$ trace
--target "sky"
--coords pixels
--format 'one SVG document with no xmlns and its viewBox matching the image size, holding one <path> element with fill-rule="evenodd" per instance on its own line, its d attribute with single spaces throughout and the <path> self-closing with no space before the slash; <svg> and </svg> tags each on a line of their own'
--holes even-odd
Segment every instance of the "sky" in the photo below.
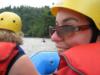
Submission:
<svg viewBox="0 0 100 75">
<path fill-rule="evenodd" d="M 12 6 L 10 7 L 16 6 L 25 5 L 26 6 L 37 7 L 41 7 L 47 5 L 51 7 L 53 3 L 56 3 L 60 0 L 0 0 L 0 8 L 6 7 L 10 5 Z"/>
</svg>

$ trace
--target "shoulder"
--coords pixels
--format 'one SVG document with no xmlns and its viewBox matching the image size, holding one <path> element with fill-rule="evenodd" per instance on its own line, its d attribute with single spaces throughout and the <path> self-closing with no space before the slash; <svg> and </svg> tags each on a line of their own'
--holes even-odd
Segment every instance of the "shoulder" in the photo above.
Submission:
<svg viewBox="0 0 100 75">
<path fill-rule="evenodd" d="M 91 53 L 89 52 L 93 53 L 92 52 L 100 51 L 99 49 L 100 47 L 100 43 L 92 43 L 90 44 L 86 44 L 77 46 L 70 49 L 64 52 L 64 54 L 67 54 L 72 53 L 72 54 L 76 53 L 74 54 L 79 53 L 77 54 L 82 53 L 80 55 L 85 53 L 86 54 Z"/>
<path fill-rule="evenodd" d="M 93 44 L 88 44 L 75 47 L 74 47 L 70 49 L 64 53 L 62 54 L 66 57 L 64 58 L 69 65 L 69 67 L 70 65 L 73 70 L 73 67 L 75 71 L 75 68 L 78 73 L 78 70 L 85 73 L 85 74 L 92 75 L 100 75 L 100 71 L 98 70 L 100 70 L 99 65 L 100 67 L 100 60 L 98 60 L 100 57 L 100 48 L 99 50 L 100 46 L 100 43 L 91 43 Z M 92 68 L 94 67 L 98 67 L 96 69 Z"/>
<path fill-rule="evenodd" d="M 37 75 L 37 73 L 34 67 L 34 66 L 31 61 L 27 55 L 23 55 L 23 56 L 19 58 L 16 62 L 16 64 L 15 62 L 11 69 L 9 73 L 9 75 Z"/>
</svg>

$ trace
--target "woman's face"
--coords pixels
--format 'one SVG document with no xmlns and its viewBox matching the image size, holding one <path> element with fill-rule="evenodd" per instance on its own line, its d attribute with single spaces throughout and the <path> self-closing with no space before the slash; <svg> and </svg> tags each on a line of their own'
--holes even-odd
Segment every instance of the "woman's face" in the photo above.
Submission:
<svg viewBox="0 0 100 75">
<path fill-rule="evenodd" d="M 75 46 L 83 44 L 89 43 L 91 38 L 91 29 L 90 28 L 86 29 L 78 31 L 70 32 L 66 31 L 64 35 L 62 31 L 62 36 L 59 36 L 56 30 L 55 32 L 51 35 L 52 42 L 53 41 L 54 41 L 56 45 L 57 49 L 58 47 L 58 52 L 61 52 Z M 89 22 L 87 21 L 86 17 L 80 14 L 75 12 L 62 9 L 60 10 L 59 10 L 56 16 L 56 26 L 59 28 L 59 26 L 65 26 L 63 25 L 70 26 L 68 25 L 75 26 L 85 26 L 83 25 L 87 26 L 85 25 L 89 26 Z M 59 31 L 59 29 L 57 30 Z"/>
</svg>

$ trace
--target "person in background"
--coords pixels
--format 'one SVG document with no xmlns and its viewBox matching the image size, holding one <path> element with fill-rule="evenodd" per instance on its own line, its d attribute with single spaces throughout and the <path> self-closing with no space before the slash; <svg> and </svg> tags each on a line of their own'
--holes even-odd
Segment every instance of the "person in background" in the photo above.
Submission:
<svg viewBox="0 0 100 75">
<path fill-rule="evenodd" d="M 99 69 L 100 63 L 100 59 L 99 61 L 100 55 L 100 20 L 100 0 L 66 0 L 62 0 L 57 4 L 56 4 L 51 8 L 51 12 L 56 18 L 55 23 L 55 27 L 51 27 L 50 25 L 50 35 L 53 42 L 55 42 L 57 49 L 58 47 L 58 52 L 60 57 L 60 61 L 59 66 L 57 70 L 54 74 L 55 75 L 100 75 L 100 67 Z"/>
<path fill-rule="evenodd" d="M 31 61 L 28 57 L 24 52 L 22 48 L 19 46 L 22 45 L 23 41 L 22 42 L 23 33 L 21 31 L 22 26 L 22 22 L 20 16 L 19 17 L 16 13 L 12 12 L 7 11 L 0 13 L 0 75 L 38 75 L 38 74 Z"/>
</svg>

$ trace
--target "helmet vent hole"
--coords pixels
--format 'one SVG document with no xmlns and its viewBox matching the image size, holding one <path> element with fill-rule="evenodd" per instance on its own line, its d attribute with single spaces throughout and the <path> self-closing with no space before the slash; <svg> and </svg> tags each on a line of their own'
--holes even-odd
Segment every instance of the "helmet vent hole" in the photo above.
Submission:
<svg viewBox="0 0 100 75">
<path fill-rule="evenodd" d="M 3 20 L 3 18 L 0 19 Z"/>
<path fill-rule="evenodd" d="M 13 24 L 14 23 L 17 21 L 13 20 Z"/>
</svg>

